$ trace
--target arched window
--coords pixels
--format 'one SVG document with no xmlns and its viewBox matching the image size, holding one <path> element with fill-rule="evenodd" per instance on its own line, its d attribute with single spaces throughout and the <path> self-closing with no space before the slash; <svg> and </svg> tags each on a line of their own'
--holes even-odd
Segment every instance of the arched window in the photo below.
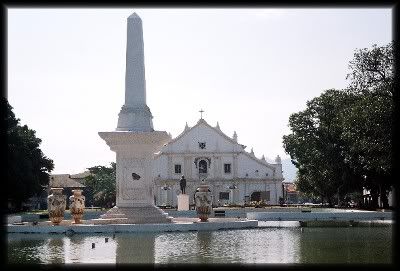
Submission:
<svg viewBox="0 0 400 271">
<path fill-rule="evenodd" d="M 198 165 L 199 171 L 200 174 L 205 173 L 207 173 L 207 162 L 204 160 L 200 160 Z"/>
</svg>

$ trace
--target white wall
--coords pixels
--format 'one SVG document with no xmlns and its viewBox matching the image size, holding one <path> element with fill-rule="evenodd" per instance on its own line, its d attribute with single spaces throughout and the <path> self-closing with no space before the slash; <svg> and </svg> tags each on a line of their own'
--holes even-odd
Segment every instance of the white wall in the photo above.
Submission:
<svg viewBox="0 0 400 271">
<path fill-rule="evenodd" d="M 242 153 L 238 157 L 238 173 L 240 178 L 261 178 L 259 179 L 271 178 L 274 176 L 274 172 L 271 168 L 256 161 L 253 159 L 257 159 L 258 158 L 251 159 L 253 158 L 248 157 L 248 155 Z M 248 176 L 245 176 L 247 172 Z M 255 171 L 258 170 L 258 173 Z"/>
</svg>

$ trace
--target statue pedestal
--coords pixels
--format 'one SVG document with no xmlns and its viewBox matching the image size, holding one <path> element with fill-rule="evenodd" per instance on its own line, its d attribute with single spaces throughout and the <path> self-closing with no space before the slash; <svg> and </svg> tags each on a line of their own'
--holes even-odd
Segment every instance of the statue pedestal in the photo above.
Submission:
<svg viewBox="0 0 400 271">
<path fill-rule="evenodd" d="M 114 223 L 120 221 L 124 221 L 124 223 L 168 223 L 173 220 L 170 216 L 154 205 L 153 182 L 153 163 L 154 153 L 160 149 L 162 145 L 168 142 L 170 138 L 167 133 L 163 131 L 143 132 L 121 131 L 115 132 L 99 132 L 100 137 L 105 140 L 110 149 L 116 153 L 116 206 L 100 217 L 106 221 L 100 221 L 98 222 Z"/>
<path fill-rule="evenodd" d="M 177 196 L 178 202 L 178 206 L 177 210 L 180 211 L 184 211 L 189 210 L 189 195 L 185 194 L 180 194 Z"/>
</svg>

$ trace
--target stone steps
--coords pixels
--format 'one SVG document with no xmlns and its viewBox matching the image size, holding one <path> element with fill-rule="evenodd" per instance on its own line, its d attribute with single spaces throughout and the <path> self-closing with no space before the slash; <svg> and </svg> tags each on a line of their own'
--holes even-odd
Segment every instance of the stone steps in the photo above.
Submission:
<svg viewBox="0 0 400 271">
<path fill-rule="evenodd" d="M 102 224 L 106 224 L 119 222 L 124 221 L 123 223 L 137 224 L 150 223 L 172 223 L 172 217 L 168 216 L 169 215 L 157 207 L 153 206 L 147 206 L 145 207 L 114 207 L 108 211 L 108 212 L 101 216 L 101 218 L 96 220 L 96 223 Z"/>
</svg>

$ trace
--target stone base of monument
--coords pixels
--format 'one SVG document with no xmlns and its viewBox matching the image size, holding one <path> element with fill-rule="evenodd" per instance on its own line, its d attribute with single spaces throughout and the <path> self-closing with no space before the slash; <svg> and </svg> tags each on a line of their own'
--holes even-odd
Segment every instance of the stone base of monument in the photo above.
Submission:
<svg viewBox="0 0 400 271">
<path fill-rule="evenodd" d="M 172 223 L 172 217 L 168 216 L 168 214 L 164 212 L 159 208 L 155 206 L 135 207 L 119 207 L 115 206 L 103 215 L 99 216 L 102 218 L 92 220 L 94 224 L 147 224 L 168 223 Z"/>
<path fill-rule="evenodd" d="M 177 210 L 180 211 L 185 211 L 189 210 L 189 195 L 185 194 L 179 194 L 177 197 L 178 201 L 178 205 Z"/>
</svg>

